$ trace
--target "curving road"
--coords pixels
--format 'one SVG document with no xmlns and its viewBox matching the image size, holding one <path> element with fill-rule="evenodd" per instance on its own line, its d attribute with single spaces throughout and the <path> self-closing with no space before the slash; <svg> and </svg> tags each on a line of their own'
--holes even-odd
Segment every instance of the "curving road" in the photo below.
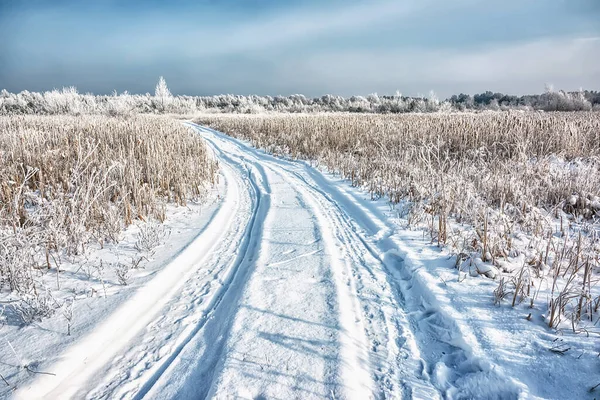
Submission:
<svg viewBox="0 0 600 400">
<path fill-rule="evenodd" d="M 403 265 L 394 237 L 394 227 L 353 192 L 335 186 L 307 164 L 273 157 L 213 130 L 189 124 L 205 138 L 219 160 L 226 185 L 223 202 L 205 231 L 173 262 L 97 330 L 66 355 L 55 376 L 42 377 L 16 396 L 23 398 L 183 398 L 306 399 L 433 398 L 460 397 L 462 382 L 493 374 L 453 341 L 455 329 L 452 320 L 428 305 L 422 294 L 427 292 Z"/>
</svg>

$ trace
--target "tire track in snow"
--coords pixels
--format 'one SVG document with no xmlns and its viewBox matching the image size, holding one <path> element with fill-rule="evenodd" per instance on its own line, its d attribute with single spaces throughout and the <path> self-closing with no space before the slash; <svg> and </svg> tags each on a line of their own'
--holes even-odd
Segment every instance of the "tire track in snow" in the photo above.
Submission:
<svg viewBox="0 0 600 400">
<path fill-rule="evenodd" d="M 85 398 L 165 398 L 164 392 L 177 392 L 187 398 L 205 398 L 211 386 L 212 377 L 216 373 L 231 324 L 231 315 L 235 314 L 239 296 L 253 269 L 253 259 L 262 235 L 264 215 L 269 208 L 269 187 L 263 172 L 250 167 L 242 160 L 227 156 L 214 146 L 210 146 L 216 157 L 226 161 L 224 168 L 228 173 L 228 182 L 245 191 L 252 208 L 238 212 L 237 207 L 231 210 L 231 216 L 237 216 L 232 233 L 226 238 L 209 263 L 208 272 L 200 269 L 197 275 L 188 281 L 185 289 L 168 308 L 164 309 L 161 316 L 149 325 L 146 333 L 136 339 L 144 343 L 133 348 L 123 357 L 119 357 L 105 372 L 107 377 Z M 179 319 L 186 320 L 187 328 L 178 330 L 176 338 L 173 333 L 168 333 L 155 340 L 156 331 L 169 331 L 171 324 L 178 323 Z M 186 375 L 179 373 L 182 369 L 193 370 L 196 383 L 180 390 Z M 192 315 L 183 315 L 174 320 L 178 305 L 190 301 L 194 304 L 184 307 Z M 194 358 L 186 357 L 181 353 L 194 351 Z M 196 365 L 196 358 L 203 361 Z M 242 202 L 240 197 L 235 202 Z"/>
<path fill-rule="evenodd" d="M 226 236 L 235 230 L 232 226 L 236 213 L 229 212 L 237 209 L 240 198 L 238 185 L 227 185 L 228 193 L 223 202 L 203 232 L 149 282 L 118 308 L 116 312 L 87 336 L 83 338 L 67 351 L 58 363 L 48 369 L 56 375 L 44 375 L 16 393 L 15 397 L 19 399 L 56 398 L 72 398 L 89 386 L 89 381 L 95 379 L 95 374 L 120 355 L 138 333 L 143 331 L 152 321 L 169 299 L 173 298 L 189 279 L 206 261 L 208 256 L 220 246 Z"/>
<path fill-rule="evenodd" d="M 212 299 L 213 305 L 210 310 L 181 345 L 172 353 L 151 378 L 146 380 L 133 399 L 152 398 L 160 398 L 165 396 L 160 392 L 178 393 L 187 398 L 205 398 L 212 384 L 213 377 L 218 371 L 231 325 L 231 317 L 235 312 L 240 295 L 254 268 L 255 260 L 254 254 L 258 251 L 263 231 L 264 217 L 270 207 L 270 189 L 260 170 L 258 172 L 260 179 L 255 178 L 256 172 L 240 161 L 235 160 L 213 146 L 214 150 L 222 160 L 226 160 L 229 166 L 243 176 L 248 176 L 254 205 L 245 234 L 241 242 L 237 244 L 235 260 L 233 262 L 233 273 L 228 281 L 224 283 L 225 288 Z M 192 383 L 182 390 L 181 385 L 182 379 L 191 380 L 181 372 L 190 369 L 194 372 Z M 188 352 L 192 351 L 200 361 L 180 356 L 184 349 Z"/>
<path fill-rule="evenodd" d="M 317 240 L 307 240 L 311 246 L 322 242 L 324 249 L 311 251 L 299 256 L 304 258 L 322 253 L 327 254 L 328 265 L 326 274 L 330 274 L 334 284 L 335 292 L 329 295 L 318 289 L 318 285 L 312 284 L 307 288 L 318 298 L 322 295 L 334 297 L 329 301 L 335 303 L 334 308 L 320 314 L 333 314 L 340 325 L 337 335 L 337 345 L 340 349 L 337 360 L 328 368 L 326 364 L 332 364 L 331 360 L 325 363 L 323 369 L 326 375 L 328 370 L 337 369 L 337 382 L 325 378 L 323 384 L 317 383 L 319 374 L 312 376 L 314 391 L 310 392 L 309 396 L 323 397 L 329 395 L 338 398 L 369 398 L 371 389 L 370 377 L 364 366 L 368 357 L 366 350 L 367 346 L 363 331 L 357 326 L 357 313 L 352 294 L 346 287 L 342 273 L 348 273 L 346 261 L 334 240 L 335 236 L 331 230 L 331 224 L 319 211 L 313 199 L 290 184 L 283 176 L 282 172 L 271 168 L 266 168 L 269 181 L 274 188 L 281 185 L 279 189 L 274 189 L 273 202 L 290 203 L 292 198 L 296 203 L 296 213 L 300 210 L 306 214 L 307 219 L 315 221 L 307 225 L 313 227 Z M 308 337 L 319 337 L 319 332 L 323 333 L 323 329 L 318 329 L 313 325 L 309 330 L 303 329 L 302 333 L 308 335 L 306 339 L 291 336 L 283 326 L 274 327 L 269 331 L 258 332 L 259 339 L 268 336 L 271 342 L 275 341 L 278 346 L 293 346 L 292 352 L 285 351 L 267 342 L 262 343 L 262 351 L 271 352 L 280 358 L 293 357 L 292 364 L 306 356 L 297 354 L 299 343 L 304 341 L 309 348 L 319 342 Z M 232 386 L 257 386 L 257 382 L 239 381 L 239 373 L 230 371 L 242 364 L 248 364 L 247 358 L 253 356 L 250 349 L 243 360 L 235 359 L 236 363 L 226 362 L 224 377 L 218 382 L 212 393 L 217 397 L 231 395 Z M 256 298 L 253 293 L 264 292 L 258 277 L 253 277 L 253 286 L 246 297 L 248 303 L 257 302 L 273 313 L 283 301 L 283 293 L 273 297 L 271 304 Z M 247 348 L 253 337 L 247 332 L 253 329 L 252 322 L 242 322 L 244 332 L 236 333 L 231 352 L 239 348 Z M 302 218 L 298 221 L 273 222 L 268 220 L 277 219 L 277 210 L 267 217 L 266 230 L 273 229 L 273 226 L 281 226 L 288 234 L 292 226 L 302 230 Z M 291 261 L 287 259 L 280 262 L 263 261 L 265 270 L 262 276 L 270 274 L 269 268 Z M 294 317 L 284 317 L 281 308 L 276 318 L 263 318 L 262 323 L 277 323 L 277 318 L 289 318 L 295 323 L 299 321 Z M 307 373 L 307 365 L 300 365 L 294 373 L 292 365 L 289 375 L 300 376 Z M 294 279 L 301 279 L 302 275 L 311 266 L 311 259 L 302 264 L 305 271 L 297 271 L 292 275 Z M 205 137 L 216 147 L 226 148 L 221 137 Z M 242 154 L 253 165 L 258 168 L 265 166 L 243 153 L 228 151 L 230 155 L 235 153 Z M 318 359 L 327 358 L 327 350 L 323 349 L 322 354 L 317 354 L 312 363 L 319 363 Z M 269 256 L 276 251 L 264 247 L 263 253 Z M 261 371 L 255 371 L 256 375 L 265 375 L 262 369 L 267 367 L 261 365 Z M 303 325 L 314 319 L 305 315 Z M 323 385 L 328 386 L 329 393 L 323 393 Z M 257 313 L 247 312 L 251 316 Z M 278 379 L 283 382 L 290 379 Z M 319 306 L 317 301 L 313 306 Z M 310 351 L 307 347 L 303 351 Z M 289 255 L 289 251 L 283 253 Z"/>
<path fill-rule="evenodd" d="M 403 293 L 395 280 L 391 279 L 378 251 L 365 239 L 353 223 L 353 219 L 347 213 L 334 199 L 315 182 L 309 182 L 299 171 L 289 170 L 295 180 L 318 199 L 322 208 L 336 222 L 340 239 L 347 247 L 348 254 L 355 260 L 353 274 L 359 288 L 356 292 L 357 298 L 361 300 L 369 336 L 372 342 L 371 356 L 373 373 L 379 385 L 377 394 L 382 398 L 396 398 L 400 397 L 438 399 L 441 394 L 438 387 L 432 383 L 428 372 L 427 363 L 423 357 L 419 340 L 419 330 L 414 327 L 406 310 L 406 304 Z M 379 229 L 379 236 L 384 236 Z"/>
<path fill-rule="evenodd" d="M 432 398 L 439 397 L 439 392 L 432 386 L 427 376 L 423 374 L 424 363 L 419 356 L 419 351 L 408 329 L 409 324 L 393 296 L 385 275 L 381 273 L 381 262 L 377 257 L 373 257 L 345 218 L 340 217 L 342 212 L 331 204 L 330 200 L 295 172 L 296 164 L 266 156 L 227 137 L 220 137 L 224 141 L 229 142 L 241 152 L 251 155 L 266 168 L 284 175 L 291 186 L 300 191 L 315 214 L 321 221 L 320 226 L 326 226 L 327 236 L 336 239 L 329 247 L 340 247 L 342 251 L 336 250 L 338 257 L 344 261 L 332 269 L 344 272 L 336 284 L 348 294 L 342 294 L 355 321 L 347 321 L 348 325 L 361 329 L 363 333 L 354 331 L 349 337 L 364 337 L 362 347 L 368 349 L 366 356 L 371 360 L 370 372 L 377 385 L 370 397 L 393 398 L 414 396 L 422 398 Z M 370 343 L 365 345 L 365 332 Z"/>
<path fill-rule="evenodd" d="M 479 396 L 498 398 L 515 398 L 523 385 L 512 378 L 505 377 L 500 369 L 485 358 L 480 351 L 474 351 L 478 346 L 476 338 L 467 326 L 458 324 L 457 320 L 440 307 L 435 296 L 414 270 L 415 266 L 406 262 L 402 255 L 406 252 L 413 252 L 410 246 L 394 238 L 392 234 L 394 229 L 386 219 L 364 207 L 354 193 L 344 192 L 329 184 L 320 173 L 304 164 L 303 169 L 313 181 L 312 187 L 316 188 L 335 206 L 357 233 L 357 237 L 371 254 L 380 261 L 396 296 L 399 307 L 404 310 L 405 320 L 419 350 L 422 364 L 422 376 L 428 379 L 440 392 L 444 398 L 458 398 L 473 397 L 468 394 L 472 387 L 472 382 L 477 382 L 476 386 L 489 387 L 480 391 Z M 512 384 L 504 385 L 508 380 Z"/>
<path fill-rule="evenodd" d="M 208 321 L 225 292 L 229 289 L 236 273 L 237 265 L 232 261 L 243 239 L 245 232 L 249 230 L 249 216 L 253 215 L 251 199 L 244 196 L 250 188 L 234 174 L 228 172 L 228 185 L 234 185 L 238 188 L 235 192 L 240 194 L 237 199 L 236 206 L 229 211 L 234 220 L 230 234 L 225 236 L 221 242 L 219 248 L 211 252 L 212 256 L 208 262 L 200 268 L 186 282 L 179 293 L 174 297 L 162 311 L 132 343 L 138 343 L 122 355 L 116 357 L 113 362 L 102 371 L 103 378 L 91 391 L 83 390 L 76 396 L 91 399 L 118 398 L 131 398 L 146 392 L 174 360 L 181 350 Z M 245 188 L 243 193 L 239 193 L 240 188 Z"/>
<path fill-rule="evenodd" d="M 395 291 L 390 286 L 387 278 L 380 268 L 380 260 L 371 253 L 364 245 L 347 221 L 338 214 L 316 190 L 308 189 L 318 199 L 321 209 L 325 210 L 336 225 L 338 238 L 345 246 L 348 257 L 352 259 L 352 286 L 363 311 L 364 325 L 371 342 L 370 354 L 374 378 L 378 385 L 376 395 L 381 398 L 424 398 L 433 399 L 439 397 L 439 393 L 423 372 L 425 363 L 420 355 L 420 351 L 411 332 L 405 328 L 410 325 L 403 310 L 403 303 L 394 295 Z"/>
<path fill-rule="evenodd" d="M 420 398 L 459 397 L 469 393 L 471 382 L 479 382 L 478 386 L 489 384 L 489 396 L 513 396 L 521 390 L 522 384 L 512 378 L 508 378 L 479 351 L 477 341 L 467 326 L 459 325 L 451 315 L 437 304 L 435 296 L 421 279 L 410 269 L 415 267 L 406 263 L 402 256 L 408 246 L 393 237 L 394 228 L 387 220 L 364 208 L 355 194 L 344 194 L 337 188 L 328 183 L 320 173 L 303 162 L 285 160 L 273 157 L 231 138 L 223 138 L 239 147 L 240 151 L 252 154 L 256 160 L 266 166 L 272 165 L 297 181 L 296 187 L 313 193 L 320 203 L 320 209 L 338 224 L 338 240 L 346 246 L 349 255 L 355 260 L 353 273 L 356 283 L 349 282 L 364 306 L 367 335 L 375 345 L 371 353 L 372 368 L 378 387 L 377 395 L 381 397 L 395 397 L 400 393 L 393 384 L 401 381 L 403 395 Z M 397 312 L 384 311 L 384 307 L 378 310 L 365 300 L 365 292 L 374 295 L 378 301 L 383 298 L 392 303 Z M 381 338 L 387 338 L 387 354 L 384 361 L 377 355 Z M 506 381 L 510 381 L 513 385 L 504 386 L 508 392 L 493 392 Z M 371 267 L 363 255 L 373 259 L 377 267 Z M 209 132 L 218 135 L 224 134 L 205 128 Z M 374 311 L 378 311 L 380 320 L 376 320 Z M 386 293 L 394 296 L 386 298 Z"/>
</svg>

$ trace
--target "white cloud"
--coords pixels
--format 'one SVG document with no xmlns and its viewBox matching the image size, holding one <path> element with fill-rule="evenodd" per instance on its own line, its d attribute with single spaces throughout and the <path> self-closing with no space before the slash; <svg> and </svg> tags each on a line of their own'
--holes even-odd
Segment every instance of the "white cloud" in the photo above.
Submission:
<svg viewBox="0 0 600 400">
<path fill-rule="evenodd" d="M 158 75 L 164 75 L 178 93 L 254 92 L 275 94 L 304 93 L 311 96 L 329 93 L 348 95 L 374 92 L 393 93 L 396 89 L 412 95 L 435 90 L 442 96 L 462 91 L 469 92 L 492 90 L 516 93 L 540 92 L 547 81 L 559 88 L 573 89 L 580 86 L 597 90 L 600 77 L 600 32 L 593 29 L 577 31 L 591 33 L 591 37 L 572 38 L 584 35 L 566 29 L 555 35 L 573 35 L 569 38 L 542 39 L 525 41 L 527 37 L 544 37 L 550 30 L 533 30 L 524 35 L 521 43 L 515 43 L 521 32 L 517 24 L 512 35 L 469 35 L 486 27 L 483 17 L 492 15 L 509 24 L 514 12 L 524 7 L 520 1 L 514 0 L 495 6 L 501 9 L 513 7 L 501 16 L 489 11 L 491 6 L 472 0 L 374 0 L 311 4 L 304 7 L 285 7 L 259 13 L 230 15 L 222 7 L 214 15 L 202 15 L 200 6 L 195 14 L 185 15 L 173 8 L 163 15 L 156 10 L 144 11 L 135 16 L 116 14 L 113 19 L 92 18 L 63 7 L 51 12 L 36 10 L 13 27 L 15 31 L 7 45 L 7 62 L 0 71 L 11 87 L 30 88 L 78 84 L 85 90 L 109 92 L 114 88 L 138 91 L 151 90 Z M 428 22 L 446 26 L 437 30 Z"/>
<path fill-rule="evenodd" d="M 541 92 L 545 82 L 552 82 L 557 88 L 574 89 L 579 87 L 596 88 L 600 74 L 600 38 L 563 38 L 543 40 L 467 51 L 463 50 L 403 50 L 399 49 L 371 50 L 330 51 L 303 58 L 288 59 L 281 69 L 279 79 L 289 79 L 311 87 L 323 87 L 330 91 L 344 94 L 363 93 L 376 90 L 390 93 L 397 89 L 414 95 L 418 91 L 425 92 L 430 89 L 439 90 L 444 95 L 463 90 L 502 90 L 514 93 Z"/>
<path fill-rule="evenodd" d="M 218 43 L 218 48 L 215 50 L 226 52 L 262 48 L 267 48 L 272 46 L 289 44 L 301 40 L 366 28 L 373 25 L 393 20 L 398 22 L 432 2 L 428 1 L 417 2 L 413 0 L 400 2 L 392 0 L 362 3 L 348 7 L 339 8 L 318 9 L 309 11 L 289 12 L 284 15 L 276 15 L 267 19 L 239 26 L 232 31 L 224 32 L 225 40 Z"/>
<path fill-rule="evenodd" d="M 416 14 L 425 12 L 432 7 L 446 7 L 438 0 L 378 0 L 337 7 L 329 6 L 287 10 L 282 13 L 267 15 L 251 21 L 227 20 L 227 14 L 222 15 L 224 22 L 217 26 L 211 21 L 204 21 L 202 17 L 195 18 L 154 20 L 156 16 L 146 19 L 142 16 L 124 28 L 126 32 L 116 29 L 106 41 L 112 49 L 125 54 L 151 58 L 168 50 L 194 58 L 235 54 L 246 54 L 258 51 L 291 46 L 303 41 L 325 40 L 332 35 L 363 31 L 367 33 L 370 28 L 387 24 L 401 24 Z M 471 5 L 475 0 L 454 0 L 453 8 Z M 131 46 L 131 37 L 138 41 L 135 46 Z"/>
</svg>

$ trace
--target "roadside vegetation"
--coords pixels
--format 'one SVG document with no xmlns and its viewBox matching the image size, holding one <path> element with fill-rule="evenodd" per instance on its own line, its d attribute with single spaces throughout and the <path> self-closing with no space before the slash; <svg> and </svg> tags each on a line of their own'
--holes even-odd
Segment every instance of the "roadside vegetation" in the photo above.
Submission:
<svg viewBox="0 0 600 400">
<path fill-rule="evenodd" d="M 0 94 L 0 290 L 31 299 L 32 309 L 44 309 L 38 303 L 44 290 L 39 277 L 53 270 L 58 280 L 62 259 L 84 255 L 89 248 L 119 241 L 121 231 L 135 221 L 165 221 L 167 203 L 182 204 L 203 195 L 216 178 L 217 164 L 208 157 L 204 141 L 179 122 L 155 114 L 194 115 L 204 112 L 198 122 L 246 140 L 272 153 L 313 161 L 370 192 L 373 199 L 388 198 L 408 227 L 426 227 L 433 241 L 455 253 L 459 280 L 469 275 L 497 279 L 496 302 L 546 304 L 546 321 L 552 328 L 568 322 L 575 331 L 589 322 L 596 329 L 600 300 L 596 286 L 599 265 L 600 173 L 600 113 L 593 111 L 600 103 L 598 92 L 582 91 L 569 93 L 548 88 L 540 95 L 517 97 L 488 92 L 474 96 L 460 95 L 441 101 L 432 93 L 429 97 L 381 96 L 354 97 L 324 96 L 312 99 L 301 96 L 172 96 L 162 76 L 153 95 L 116 94 L 105 96 L 78 93 L 75 88 L 36 93 Z M 164 235 L 159 224 L 153 222 L 141 229 L 140 248 L 155 247 Z M 130 269 L 139 264 L 139 260 L 128 266 L 114 264 L 119 283 L 126 284 Z"/>
<path fill-rule="evenodd" d="M 118 242 L 124 229 L 136 221 L 164 221 L 168 203 L 185 205 L 187 201 L 202 198 L 216 178 L 217 165 L 208 155 L 206 146 L 200 137 L 177 121 L 155 116 L 134 116 L 126 118 L 99 116 L 0 116 L 0 291 L 17 296 L 16 309 L 24 323 L 50 315 L 61 303 L 52 297 L 52 291 L 61 288 L 61 265 L 105 244 Z M 162 234 L 160 226 L 153 222 L 141 229 L 138 241 L 141 247 L 153 246 Z M 130 265 L 114 264 L 115 273 L 122 285 L 127 283 L 128 270 L 139 265 L 141 258 Z M 51 291 L 47 286 L 48 276 L 57 277 Z M 99 271 L 107 265 L 97 265 Z M 86 268 L 76 270 L 83 274 Z"/>
<path fill-rule="evenodd" d="M 504 113 L 476 113 L 382 115 L 364 114 L 232 115 L 206 115 L 195 121 L 241 139 L 274 154 L 314 162 L 347 179 L 355 186 L 366 189 L 373 199 L 386 198 L 394 205 L 394 211 L 409 228 L 425 228 L 434 243 L 447 247 L 455 255 L 458 280 L 479 276 L 495 279 L 499 284 L 490 298 L 497 303 L 541 309 L 548 327 L 571 329 L 576 332 L 599 333 L 600 294 L 597 286 L 600 270 L 600 113 L 591 112 L 569 113 L 508 112 Z"/>
</svg>

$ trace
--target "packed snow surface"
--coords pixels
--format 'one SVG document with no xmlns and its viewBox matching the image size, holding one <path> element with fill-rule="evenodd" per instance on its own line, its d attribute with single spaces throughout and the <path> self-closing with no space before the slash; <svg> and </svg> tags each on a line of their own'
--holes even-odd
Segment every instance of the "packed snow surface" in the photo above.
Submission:
<svg viewBox="0 0 600 400">
<path fill-rule="evenodd" d="M 391 209 L 384 201 L 374 202 L 346 183 L 303 162 L 273 157 L 216 131 L 190 124 L 204 137 L 220 162 L 224 187 L 219 206 L 196 239 L 77 342 L 69 346 L 43 369 L 52 373 L 37 376 L 13 393 L 17 399 L 54 398 L 200 399 L 205 398 L 275 399 L 466 398 L 585 398 L 595 364 L 595 345 L 581 346 L 581 352 L 561 354 L 548 351 L 555 339 L 540 321 L 531 321 L 515 316 L 516 310 L 493 306 L 489 282 L 482 278 L 458 282 L 445 253 L 422 238 L 422 233 L 403 230 L 393 221 Z M 577 373 L 584 365 L 587 373 Z"/>
</svg>

